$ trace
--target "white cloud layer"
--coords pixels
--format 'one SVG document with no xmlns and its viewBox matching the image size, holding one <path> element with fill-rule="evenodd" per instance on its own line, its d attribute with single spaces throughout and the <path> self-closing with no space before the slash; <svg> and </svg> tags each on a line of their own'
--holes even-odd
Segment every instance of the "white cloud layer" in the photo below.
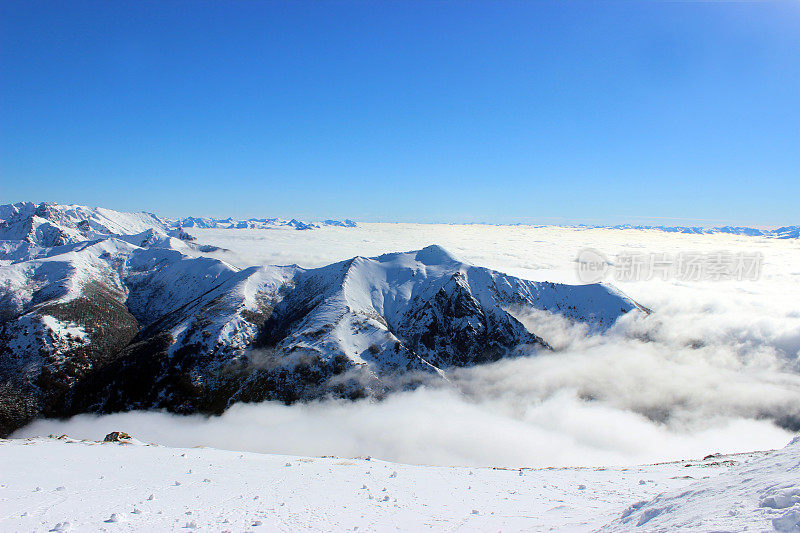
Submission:
<svg viewBox="0 0 800 533">
<path fill-rule="evenodd" d="M 575 282 L 573 261 L 581 247 L 593 247 L 611 256 L 622 251 L 760 251 L 765 257 L 764 272 L 758 281 L 687 283 L 656 281 L 619 284 L 623 291 L 655 311 L 650 317 L 625 316 L 607 335 L 586 337 L 584 329 L 542 312 L 519 317 L 558 350 L 553 353 L 451 372 L 449 384 L 432 384 L 410 392 L 397 393 L 382 401 L 323 401 L 289 407 L 279 404 L 237 405 L 218 418 L 137 412 L 102 416 L 79 416 L 67 421 L 39 421 L 18 432 L 16 436 L 56 433 L 96 439 L 113 430 L 124 430 L 143 440 L 178 446 L 204 445 L 230 449 L 292 454 L 357 456 L 364 455 L 411 463 L 531 466 L 630 464 L 783 446 L 792 436 L 786 428 L 797 429 L 800 417 L 800 247 L 797 242 L 718 235 L 675 235 L 652 231 L 582 230 L 552 228 L 370 224 L 357 229 L 327 228 L 308 232 L 211 230 L 198 232 L 200 242 L 209 242 L 231 250 L 217 255 L 239 266 L 267 262 L 312 267 L 348 257 L 419 248 L 432 243 L 442 244 L 464 259 L 527 278 Z"/>
</svg>

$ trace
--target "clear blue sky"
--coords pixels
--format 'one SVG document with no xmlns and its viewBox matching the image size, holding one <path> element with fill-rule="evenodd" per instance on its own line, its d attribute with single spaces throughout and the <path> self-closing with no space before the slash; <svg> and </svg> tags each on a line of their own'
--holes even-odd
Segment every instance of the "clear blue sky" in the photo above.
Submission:
<svg viewBox="0 0 800 533">
<path fill-rule="evenodd" d="M 755 224 L 800 224 L 800 2 L 387 2 L 40 2 L 0 1 L 0 203 L 27 200 L 100 205 L 123 210 L 149 210 L 165 215 L 351 217 L 363 220 L 530 222 L 732 222 Z"/>
</svg>

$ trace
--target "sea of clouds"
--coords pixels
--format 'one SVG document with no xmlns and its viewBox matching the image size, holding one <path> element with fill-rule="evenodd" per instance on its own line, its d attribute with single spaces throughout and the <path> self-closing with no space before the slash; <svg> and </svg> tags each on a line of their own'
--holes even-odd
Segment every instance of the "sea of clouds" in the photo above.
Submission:
<svg viewBox="0 0 800 533">
<path fill-rule="evenodd" d="M 82 415 L 65 421 L 40 420 L 14 434 L 18 436 L 65 433 L 75 437 L 97 439 L 113 430 L 125 430 L 140 439 L 175 446 L 198 446 L 301 455 L 373 456 L 401 462 L 450 465 L 545 466 L 632 464 L 781 447 L 800 429 L 800 242 L 721 235 L 682 235 L 652 231 L 468 225 L 365 224 L 356 229 L 328 228 L 305 232 L 286 230 L 196 230 L 197 240 L 228 249 L 214 255 L 240 267 L 261 263 L 294 264 L 310 268 L 358 255 L 369 256 L 439 244 L 465 260 L 530 279 L 576 283 L 575 259 L 582 248 L 592 247 L 611 257 L 621 252 L 759 252 L 765 257 L 759 280 L 686 282 L 662 279 L 612 283 L 652 311 L 651 316 L 630 312 L 605 334 L 590 336 L 583 327 L 544 312 L 524 312 L 518 317 L 556 350 L 474 368 L 450 370 L 447 382 L 437 381 L 411 391 L 393 393 L 383 400 L 330 400 L 287 406 L 276 403 L 235 405 L 220 417 L 180 416 L 157 412 L 135 412 L 101 416 Z"/>
</svg>

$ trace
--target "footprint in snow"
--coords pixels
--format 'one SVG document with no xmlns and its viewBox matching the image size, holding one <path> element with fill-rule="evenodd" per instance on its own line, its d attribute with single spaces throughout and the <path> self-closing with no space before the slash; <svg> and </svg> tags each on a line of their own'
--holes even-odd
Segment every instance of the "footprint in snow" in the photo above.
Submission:
<svg viewBox="0 0 800 533">
<path fill-rule="evenodd" d="M 121 521 L 121 517 L 116 513 L 112 513 L 109 519 L 105 520 L 106 523 L 116 523 Z"/>
<path fill-rule="evenodd" d="M 152 494 L 150 494 L 147 499 L 149 501 L 150 501 L 154 500 L 154 495 Z"/>
<path fill-rule="evenodd" d="M 174 483 L 174 486 L 180 486 L 181 484 L 180 482 L 176 480 Z"/>
<path fill-rule="evenodd" d="M 261 526 L 262 524 L 263 523 L 259 520 L 254 520 L 252 524 L 253 527 L 257 526 Z"/>
<path fill-rule="evenodd" d="M 71 528 L 70 522 L 66 521 L 67 522 L 61 522 L 57 523 L 51 530 L 48 531 L 55 532 L 65 532 L 70 530 Z"/>
<path fill-rule="evenodd" d="M 390 475 L 389 477 L 392 478 L 396 478 L 397 476 L 397 472 L 395 471 L 393 471 Z"/>
<path fill-rule="evenodd" d="M 184 527 L 186 529 L 197 529 L 197 525 L 196 522 L 192 521 L 189 521 L 188 523 L 187 521 Z"/>
</svg>

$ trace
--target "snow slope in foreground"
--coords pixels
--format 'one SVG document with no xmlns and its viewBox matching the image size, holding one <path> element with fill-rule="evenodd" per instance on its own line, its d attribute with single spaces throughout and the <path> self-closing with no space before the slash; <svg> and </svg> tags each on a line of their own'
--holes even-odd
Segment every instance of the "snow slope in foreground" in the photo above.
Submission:
<svg viewBox="0 0 800 533">
<path fill-rule="evenodd" d="M 668 491 L 649 501 L 637 502 L 627 508 L 617 520 L 605 527 L 601 531 L 628 531 L 636 528 L 654 532 L 667 532 L 686 529 L 698 529 L 708 531 L 735 531 L 772 529 L 787 533 L 800 531 L 800 437 L 796 437 L 786 448 L 772 452 L 756 460 L 746 462 L 719 475 L 690 485 L 684 489 Z"/>
<path fill-rule="evenodd" d="M 367 458 L 303 457 L 243 453 L 202 448 L 179 449 L 150 445 L 89 442 L 65 438 L 38 438 L 0 441 L 2 511 L 0 531 L 151 531 L 204 529 L 224 531 L 385 531 L 389 530 L 536 531 L 602 531 L 761 530 L 797 531 L 800 518 L 800 441 L 796 440 L 784 450 L 626 468 L 503 469 L 401 465 Z"/>
</svg>

